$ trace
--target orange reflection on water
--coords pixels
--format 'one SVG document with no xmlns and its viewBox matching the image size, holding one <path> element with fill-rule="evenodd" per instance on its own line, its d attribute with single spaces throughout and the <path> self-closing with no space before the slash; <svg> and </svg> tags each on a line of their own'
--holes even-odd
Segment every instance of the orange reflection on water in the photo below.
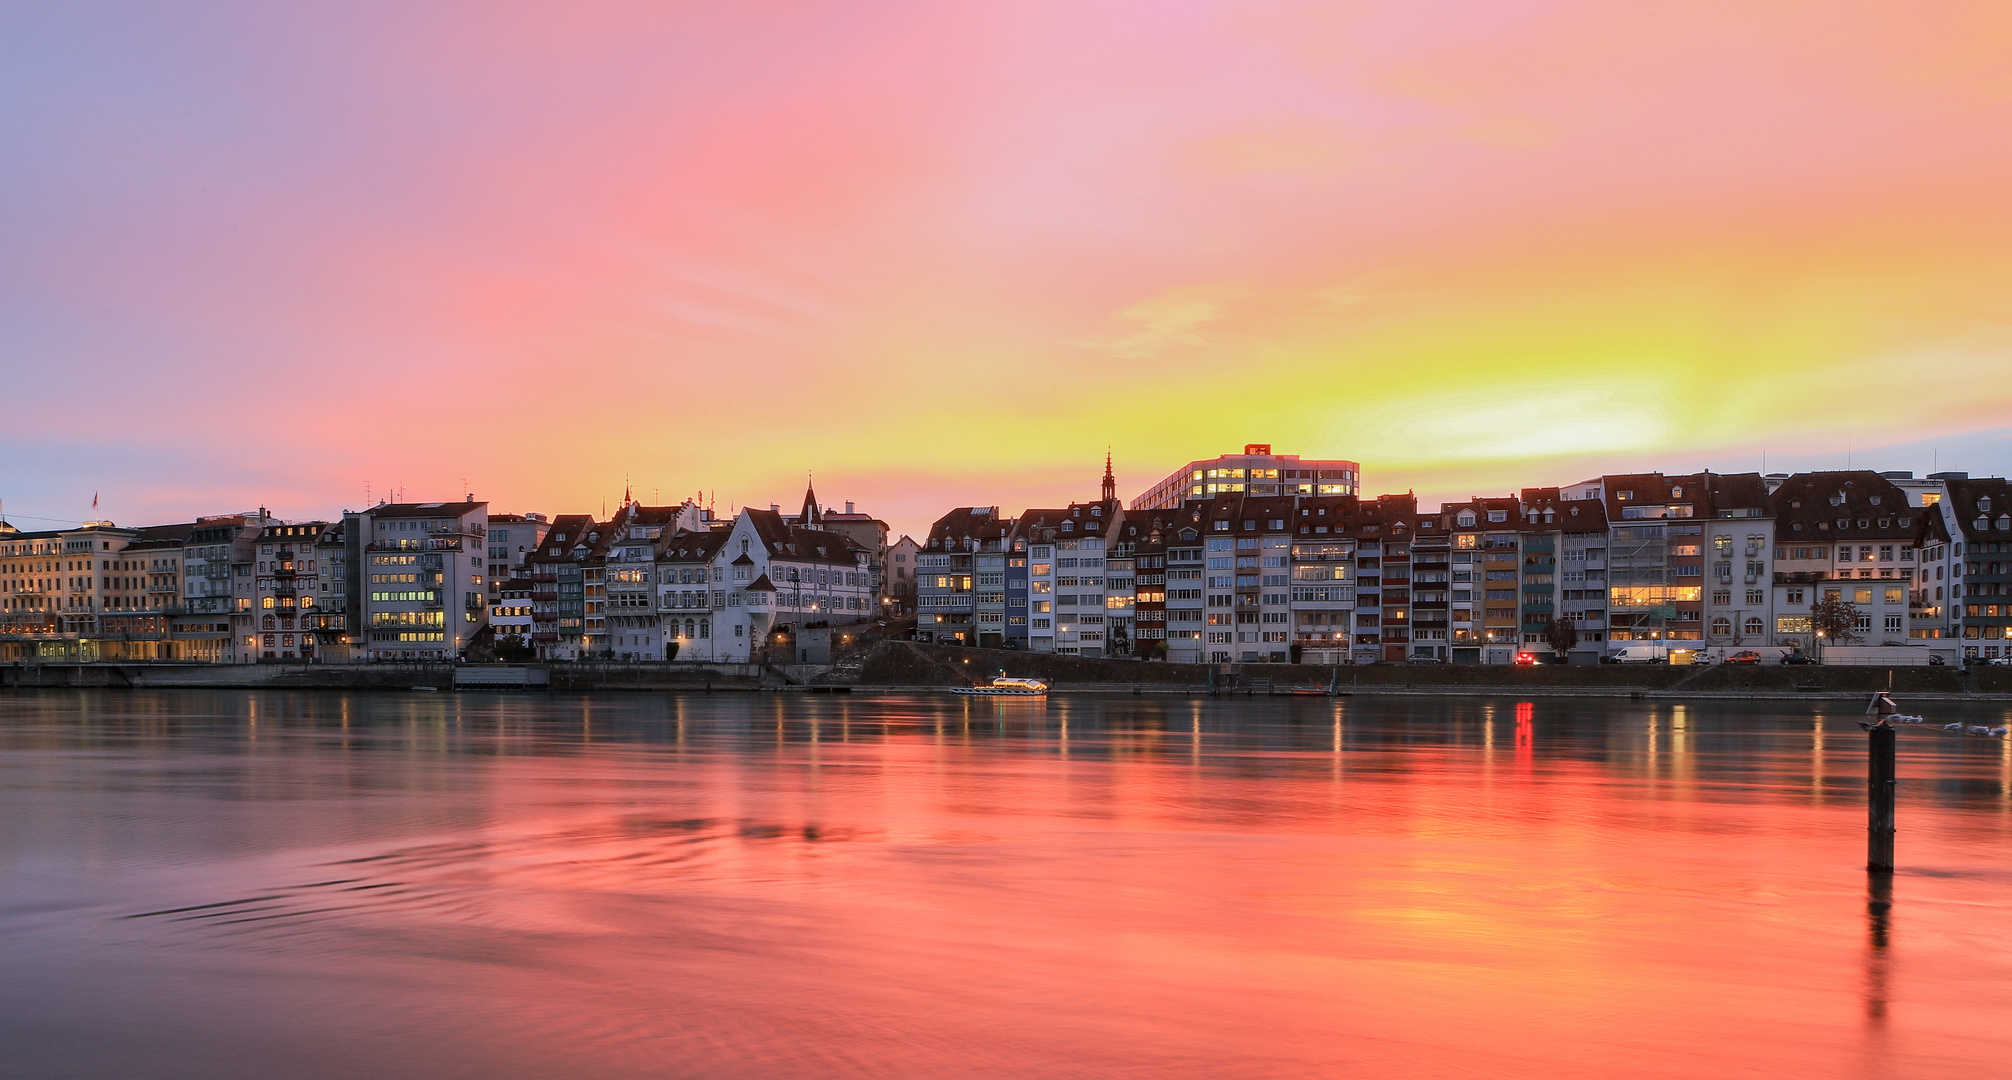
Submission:
<svg viewBox="0 0 2012 1080">
<path fill-rule="evenodd" d="M 2012 954 L 1999 931 L 2012 881 L 2003 747 L 1909 731 L 1903 742 L 1903 872 L 1885 892 L 1862 873 L 1864 814 L 1855 729 L 1761 706 L 1360 699 L 1310 702 L 1060 699 L 1046 707 L 922 698 L 286 698 L 193 697 L 148 712 L 145 698 L 41 698 L 4 730 L 7 864 L 40 868 L 0 921 L 9 1044 L 131 1065 L 92 1031 L 156 1039 L 228 1074 L 711 1075 L 973 1075 L 1977 1076 L 1991 1072 L 2012 1044 L 1998 1018 L 2012 1001 Z M 1500 713 L 1513 717 L 1510 759 L 1495 756 Z"/>
</svg>

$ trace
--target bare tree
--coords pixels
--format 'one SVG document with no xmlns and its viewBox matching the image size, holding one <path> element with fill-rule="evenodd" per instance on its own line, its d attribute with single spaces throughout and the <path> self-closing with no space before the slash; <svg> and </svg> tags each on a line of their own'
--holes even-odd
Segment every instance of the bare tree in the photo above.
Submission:
<svg viewBox="0 0 2012 1080">
<path fill-rule="evenodd" d="M 1545 639 L 1558 657 L 1564 657 L 1579 644 L 1580 639 L 1575 624 L 1567 620 L 1554 618 L 1545 629 Z"/>
<path fill-rule="evenodd" d="M 1821 636 L 1833 642 L 1844 644 L 1859 640 L 1857 629 L 1860 613 L 1856 605 L 1843 599 L 1838 595 L 1829 595 L 1812 603 L 1810 610 L 1813 629 Z"/>
</svg>

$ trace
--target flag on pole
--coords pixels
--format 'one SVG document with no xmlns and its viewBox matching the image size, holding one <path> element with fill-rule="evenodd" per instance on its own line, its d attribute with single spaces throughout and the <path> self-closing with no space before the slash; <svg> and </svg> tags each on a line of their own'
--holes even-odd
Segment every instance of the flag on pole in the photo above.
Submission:
<svg viewBox="0 0 2012 1080">
<path fill-rule="evenodd" d="M 98 493 L 94 491 L 93 504 L 93 512 L 95 517 L 98 508 L 99 500 Z"/>
</svg>

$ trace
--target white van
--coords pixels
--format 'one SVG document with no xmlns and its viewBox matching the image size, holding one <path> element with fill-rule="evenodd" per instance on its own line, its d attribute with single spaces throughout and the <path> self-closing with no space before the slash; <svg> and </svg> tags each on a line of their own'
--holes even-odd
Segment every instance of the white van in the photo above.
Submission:
<svg viewBox="0 0 2012 1080">
<path fill-rule="evenodd" d="M 1605 663 L 1626 664 L 1632 663 L 1645 664 L 1668 664 L 1670 649 L 1667 645 L 1651 644 L 1626 647 L 1604 658 Z"/>
</svg>

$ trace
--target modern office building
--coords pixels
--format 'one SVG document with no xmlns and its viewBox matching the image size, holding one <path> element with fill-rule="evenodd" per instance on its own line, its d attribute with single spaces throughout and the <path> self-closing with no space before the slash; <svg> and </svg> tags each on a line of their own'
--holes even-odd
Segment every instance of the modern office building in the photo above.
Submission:
<svg viewBox="0 0 2012 1080">
<path fill-rule="evenodd" d="M 1232 493 L 1256 496 L 1359 495 L 1360 466 L 1352 460 L 1303 460 L 1297 455 L 1274 454 L 1270 444 L 1247 444 L 1241 454 L 1226 454 L 1216 459 L 1192 461 L 1131 501 L 1131 510 L 1179 509 L 1185 501 Z"/>
</svg>

